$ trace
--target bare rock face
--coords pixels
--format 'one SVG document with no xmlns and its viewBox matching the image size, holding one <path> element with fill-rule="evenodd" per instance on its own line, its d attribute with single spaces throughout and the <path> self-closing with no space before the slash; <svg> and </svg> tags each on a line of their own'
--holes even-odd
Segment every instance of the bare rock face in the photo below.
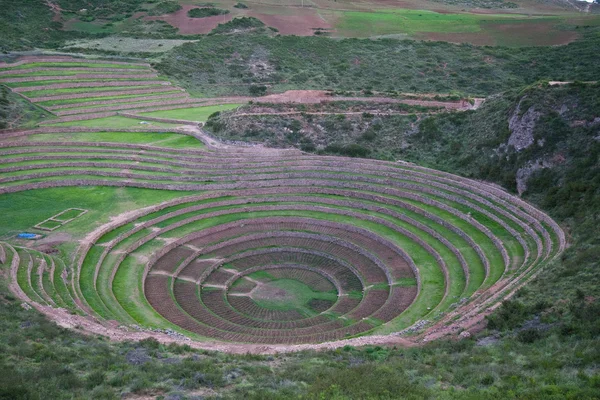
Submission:
<svg viewBox="0 0 600 400">
<path fill-rule="evenodd" d="M 519 195 L 522 195 L 527 189 L 527 182 L 530 176 L 537 170 L 545 168 L 549 168 L 553 166 L 553 164 L 547 161 L 543 160 L 536 160 L 535 162 L 530 162 L 517 170 L 516 176 L 517 190 Z"/>
<path fill-rule="evenodd" d="M 535 111 L 533 107 L 530 107 L 521 117 L 521 104 L 525 98 L 525 96 L 519 103 L 509 121 L 509 128 L 511 132 L 511 136 L 510 136 L 507 144 L 514 147 L 517 152 L 527 148 L 534 143 L 533 131 L 541 113 Z"/>
</svg>

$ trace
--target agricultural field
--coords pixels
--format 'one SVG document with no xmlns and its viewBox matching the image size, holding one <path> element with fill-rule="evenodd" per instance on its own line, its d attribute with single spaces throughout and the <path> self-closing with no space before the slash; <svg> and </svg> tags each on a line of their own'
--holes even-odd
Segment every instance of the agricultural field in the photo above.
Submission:
<svg viewBox="0 0 600 400">
<path fill-rule="evenodd" d="M 0 15 L 0 399 L 109 399 L 113 400 L 282 399 L 598 399 L 600 336 L 600 246 L 596 229 L 600 212 L 600 84 L 598 77 L 600 31 L 599 4 L 566 0 L 302 0 L 188 0 L 49 0 L 42 2 L 8 2 Z"/>
<path fill-rule="evenodd" d="M 106 63 L 85 59 L 76 59 L 49 57 L 26 57 L 16 63 L 0 63 L 0 82 L 27 100 L 57 117 L 48 119 L 41 123 L 55 125 L 59 124 L 68 125 L 76 121 L 75 125 L 84 126 L 96 123 L 91 121 L 101 118 L 100 125 L 111 128 L 130 127 L 144 122 L 137 117 L 137 113 L 151 113 L 147 116 L 162 116 L 161 110 L 183 109 L 178 113 L 172 111 L 166 115 L 187 117 L 197 111 L 199 120 L 219 109 L 218 105 L 206 109 L 193 107 L 203 105 L 207 100 L 190 97 L 186 91 L 159 77 L 156 71 L 147 64 L 139 64 L 118 62 Z M 169 121 L 156 121 L 151 123 L 158 127 L 169 127 Z M 118 114 L 133 118 L 128 119 Z"/>
<path fill-rule="evenodd" d="M 120 321 L 119 335 L 128 335 L 133 326 L 177 332 L 179 340 L 193 339 L 211 346 L 226 344 L 240 353 L 263 348 L 284 350 L 286 345 L 310 345 L 347 340 L 367 334 L 405 333 L 403 340 L 429 340 L 459 327 L 468 328 L 481 321 L 482 313 L 525 284 L 540 268 L 563 252 L 566 242 L 562 229 L 547 215 L 502 190 L 453 175 L 412 165 L 338 157 L 309 156 L 297 151 L 233 146 L 216 143 L 195 124 L 212 114 L 236 108 L 241 104 L 183 107 L 191 99 L 165 98 L 159 107 L 146 100 L 156 89 L 173 86 L 160 78 L 147 64 L 68 58 L 27 58 L 0 66 L 3 82 L 27 98 L 58 116 L 35 129 L 9 132 L 0 143 L 0 192 L 8 205 L 26 192 L 73 190 L 74 204 L 55 203 L 52 213 L 41 206 L 34 216 L 3 226 L 6 239 L 19 230 L 41 231 L 47 243 L 59 233 L 72 240 L 85 234 L 85 241 L 74 250 L 69 239 L 64 241 L 64 250 L 71 250 L 70 262 L 18 243 L 2 244 L 2 251 L 17 285 L 13 288 L 21 299 L 40 307 L 61 307 L 79 315 L 93 315 L 98 322 L 87 328 L 92 331 L 111 329 L 109 321 Z M 122 191 L 154 190 L 158 194 L 142 201 L 125 202 L 126 212 L 98 207 L 88 201 L 77 201 L 85 187 L 106 187 L 106 196 L 119 196 Z M 143 97 L 126 97 L 120 106 L 111 105 L 118 99 L 89 101 L 99 94 L 95 87 L 118 87 L 128 94 L 137 90 L 134 80 L 120 80 L 130 76 L 143 79 L 144 84 L 159 80 Z M 159 125 L 141 124 L 143 117 Z M 106 97 L 121 96 L 111 90 Z"/>
<path fill-rule="evenodd" d="M 93 9 L 88 2 L 78 0 L 52 0 L 47 3 L 37 2 L 29 7 L 15 1 L 0 12 L 3 41 L 0 48 L 32 49 L 35 45 L 50 48 L 84 49 L 108 52 L 128 52 L 161 53 L 182 40 L 201 40 L 208 34 L 222 32 L 219 25 L 234 23 L 241 18 L 250 18 L 265 26 L 264 32 L 277 35 L 312 36 L 329 36 L 339 38 L 387 37 L 432 40 L 481 45 L 526 46 L 558 45 L 571 42 L 581 37 L 580 27 L 598 24 L 598 5 L 566 0 L 521 0 L 517 1 L 499 0 L 431 0 L 425 1 L 407 0 L 397 4 L 385 0 L 351 1 L 338 2 L 329 0 L 296 0 L 283 2 L 218 0 L 214 2 L 188 1 L 156 1 L 149 3 L 139 0 L 130 0 L 108 7 L 103 3 Z M 145 48 L 138 40 L 154 41 Z"/>
</svg>

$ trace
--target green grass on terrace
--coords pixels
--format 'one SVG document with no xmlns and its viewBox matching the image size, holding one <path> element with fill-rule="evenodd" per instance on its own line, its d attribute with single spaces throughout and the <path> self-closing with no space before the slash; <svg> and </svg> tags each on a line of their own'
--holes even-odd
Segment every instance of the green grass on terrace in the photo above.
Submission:
<svg viewBox="0 0 600 400">
<path fill-rule="evenodd" d="M 85 120 L 64 122 L 60 123 L 48 124 L 48 126 L 61 126 L 98 127 L 98 129 L 107 128 L 143 128 L 148 127 L 171 128 L 178 126 L 179 124 L 150 121 L 144 121 L 148 124 L 140 124 L 145 120 L 118 116 L 109 117 Z"/>
<path fill-rule="evenodd" d="M 73 68 L 71 67 L 94 68 L 110 68 L 133 69 L 143 69 L 147 70 L 149 68 L 147 66 L 127 64 L 96 63 L 68 62 L 33 62 L 19 65 L 11 66 L 0 67 L 0 70 L 21 69 L 25 69 L 42 67 L 53 68 L 58 67 Z"/>
<path fill-rule="evenodd" d="M 315 291 L 307 285 L 296 280 L 290 279 L 280 279 L 264 283 L 254 292 L 252 298 L 255 303 L 261 307 L 274 310 L 296 310 L 305 315 L 312 315 L 316 313 L 308 308 L 308 303 L 313 299 L 317 299 L 333 301 L 337 301 L 337 294 L 334 292 L 325 292 Z M 276 290 L 280 290 L 279 294 L 284 293 L 282 297 L 274 296 L 271 294 Z"/>
<path fill-rule="evenodd" d="M 92 96 L 84 98 L 71 99 L 59 100 L 51 100 L 35 103 L 45 107 L 50 106 L 71 104 L 75 107 L 80 103 L 95 101 L 99 101 L 119 99 L 126 99 L 131 98 L 133 101 L 136 98 L 143 98 L 148 97 L 165 95 L 175 93 L 179 93 L 181 90 L 175 89 L 172 91 L 158 92 L 154 93 L 142 94 L 120 95 L 114 96 L 103 96 L 100 94 L 97 96 Z"/>
<path fill-rule="evenodd" d="M 64 188 L 52 188 L 5 194 L 0 197 L 0 207 L 3 211 L 0 216 L 0 237 L 9 234 L 14 234 L 31 229 L 32 226 L 68 208 L 81 208 L 89 210 L 89 212 L 60 228 L 56 232 L 66 233 L 75 240 L 90 232 L 99 225 L 109 222 L 109 218 L 123 212 L 136 209 L 189 194 L 189 192 L 178 192 L 133 188 L 95 187 L 66 187 Z"/>
<path fill-rule="evenodd" d="M 165 85 L 157 84 L 153 84 L 151 85 L 127 86 L 96 87 L 72 88 L 35 90 L 24 92 L 25 95 L 30 98 L 65 94 L 69 94 L 90 93 L 90 97 L 97 93 L 112 91 L 119 91 L 143 89 L 154 89 L 160 87 L 165 87 Z"/>
<path fill-rule="evenodd" d="M 78 142 L 102 142 L 125 143 L 137 143 L 170 148 L 201 148 L 205 145 L 199 140 L 190 136 L 174 133 L 133 132 L 92 132 L 72 133 L 67 133 L 43 134 L 32 135 L 27 138 L 31 141 L 64 141 L 65 143 Z"/>
<path fill-rule="evenodd" d="M 73 106 L 68 108 L 64 108 L 57 111 L 83 110 L 90 108 L 101 108 L 115 106 L 115 105 L 122 106 L 127 106 L 131 109 L 141 108 L 142 107 L 147 106 L 147 103 L 157 102 L 162 102 L 163 105 L 165 101 L 169 101 L 169 99 L 146 99 L 142 100 L 132 99 L 132 101 L 115 103 L 96 105 L 89 105 L 73 104 Z M 128 109 L 123 109 L 118 111 L 124 111 Z"/>
<path fill-rule="evenodd" d="M 157 77 L 142 77 L 140 78 L 133 77 L 129 78 L 80 78 L 65 80 L 48 80 L 38 81 L 16 82 L 7 82 L 3 84 L 11 88 L 15 88 L 32 87 L 46 85 L 68 83 L 83 83 L 106 82 L 120 82 L 151 81 L 164 81 L 163 78 Z"/>
<path fill-rule="evenodd" d="M 240 104 L 226 104 L 220 105 L 199 107 L 176 109 L 163 111 L 159 111 L 139 113 L 139 115 L 153 117 L 168 118 L 203 122 L 207 120 L 210 115 L 215 112 L 234 109 L 242 105 Z"/>
<path fill-rule="evenodd" d="M 122 68 L 121 67 L 122 71 L 101 71 L 85 69 L 65 69 L 64 71 L 58 70 L 45 70 L 14 74 L 6 75 L 1 75 L 0 79 L 9 78 L 34 77 L 47 76 L 67 76 L 81 74 L 129 74 L 133 77 L 139 74 L 147 74 L 154 73 L 154 71 L 150 69 L 126 69 Z"/>
</svg>

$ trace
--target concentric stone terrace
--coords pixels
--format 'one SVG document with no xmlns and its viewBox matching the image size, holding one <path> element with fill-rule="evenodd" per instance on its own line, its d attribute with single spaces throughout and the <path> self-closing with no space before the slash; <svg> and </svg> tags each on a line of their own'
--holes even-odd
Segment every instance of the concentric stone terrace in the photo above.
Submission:
<svg viewBox="0 0 600 400">
<path fill-rule="evenodd" d="M 14 132 L 0 144 L 0 193 L 61 186 L 124 186 L 193 192 L 174 200 L 132 212 L 90 233 L 81 245 L 73 266 L 64 266 L 44 255 L 4 245 L 5 263 L 10 259 L 23 296 L 37 303 L 70 308 L 96 317 L 100 321 L 118 321 L 123 325 L 176 330 L 192 338 L 251 343 L 277 344 L 318 343 L 368 334 L 386 334 L 400 331 L 422 320 L 440 325 L 451 324 L 490 308 L 519 287 L 564 248 L 564 234 L 548 216 L 494 186 L 404 163 L 307 155 L 293 150 L 234 148 L 171 149 L 165 147 L 109 142 L 66 142 L 38 139 L 63 128 L 47 128 L 33 132 Z M 36 141 L 24 139 L 36 132 Z"/>
<path fill-rule="evenodd" d="M 388 334 L 402 331 L 418 322 L 432 335 L 480 315 L 528 281 L 540 268 L 565 248 L 564 232 L 548 216 L 494 186 L 404 163 L 306 155 L 298 151 L 218 146 L 191 122 L 170 120 L 167 128 L 110 129 L 101 122 L 120 113 L 189 107 L 199 102 L 161 78 L 148 65 L 57 57 L 30 57 L 13 64 L 0 64 L 0 82 L 59 117 L 46 123 L 60 122 L 81 127 L 49 126 L 34 130 L 2 132 L 0 143 L 0 194 L 53 187 L 76 186 L 132 187 L 187 192 L 173 200 L 117 216 L 112 221 L 85 236 L 71 264 L 31 249 L 0 244 L 0 263 L 11 263 L 15 294 L 41 309 L 63 308 L 94 317 L 101 325 L 171 329 L 194 339 L 267 344 L 292 344 L 326 342 L 369 334 Z"/>
</svg>

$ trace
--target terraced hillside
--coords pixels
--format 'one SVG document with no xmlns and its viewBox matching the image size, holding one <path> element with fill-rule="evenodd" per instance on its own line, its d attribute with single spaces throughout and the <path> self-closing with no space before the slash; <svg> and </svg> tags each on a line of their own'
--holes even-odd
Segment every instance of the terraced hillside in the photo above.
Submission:
<svg viewBox="0 0 600 400">
<path fill-rule="evenodd" d="M 133 113 L 188 108 L 207 104 L 206 100 L 192 98 L 182 89 L 161 78 L 147 63 L 128 63 L 116 61 L 102 61 L 78 58 L 39 56 L 24 57 L 15 63 L 0 63 L 0 83 L 37 105 L 59 117 L 44 123 L 69 122 L 114 116 L 121 112 Z"/>
<path fill-rule="evenodd" d="M 545 214 L 495 186 L 406 163 L 308 155 L 298 151 L 214 144 L 193 124 L 183 128 L 176 125 L 161 128 L 126 130 L 114 128 L 49 127 L 5 133 L 0 142 L 0 195 L 31 190 L 72 186 L 123 187 L 186 192 L 174 199 L 118 215 L 86 235 L 69 261 L 8 242 L 2 245 L 1 262 L 10 264 L 16 295 L 48 314 L 60 307 L 95 318 L 97 324 L 131 330 L 133 326 L 174 331 L 194 339 L 267 345 L 292 345 L 338 341 L 359 336 L 420 333 L 419 339 L 429 339 L 473 325 L 565 249 L 565 237 L 559 226 Z M 147 66 L 120 64 L 123 68 L 149 74 Z M 148 144 L 159 131 L 166 140 Z"/>
</svg>

